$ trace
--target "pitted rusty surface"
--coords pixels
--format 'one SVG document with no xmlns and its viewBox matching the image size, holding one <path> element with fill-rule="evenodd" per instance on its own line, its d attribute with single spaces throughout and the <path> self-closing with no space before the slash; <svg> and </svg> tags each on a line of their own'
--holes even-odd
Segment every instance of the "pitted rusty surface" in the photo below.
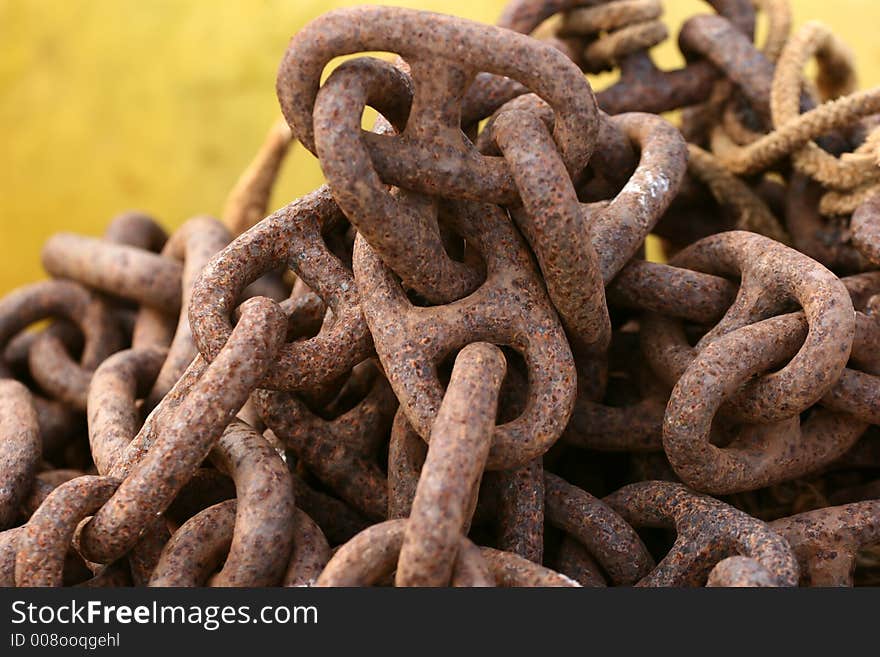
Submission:
<svg viewBox="0 0 880 657">
<path fill-rule="evenodd" d="M 41 256 L 53 280 L 14 290 L 0 304 L 0 585 L 108 586 L 818 586 L 880 583 L 878 490 L 880 402 L 880 234 L 875 227 L 879 93 L 855 91 L 855 67 L 839 39 L 814 22 L 791 34 L 792 12 L 783 0 L 712 0 L 713 14 L 687 19 L 677 44 L 687 64 L 676 72 L 657 69 L 649 50 L 668 38 L 661 0 L 512 0 L 495 27 L 413 9 L 362 7 L 330 12 L 295 35 L 280 65 L 276 87 L 283 115 L 228 198 L 225 223 L 197 215 L 170 236 L 148 215 L 130 211 L 113 218 L 101 239 L 62 233 L 49 239 Z M 262 218 L 293 137 L 317 157 L 328 184 Z M 595 96 L 583 73 L 613 69 L 620 79 Z M 649 235 L 658 236 L 666 262 L 647 262 Z M 754 43 L 755 10 L 767 13 L 766 41 Z M 372 131 L 361 128 L 368 107 L 379 112 Z M 399 55 L 393 63 L 369 55 L 377 50 Z M 815 80 L 803 70 L 810 57 L 818 61 Z"/>
<path fill-rule="evenodd" d="M 120 454 L 111 467 L 110 476 L 126 477 L 157 440 L 159 428 L 163 423 L 167 423 L 204 373 L 207 368 L 207 364 L 202 357 L 196 357 L 175 385 L 158 406 L 151 411 L 144 421 L 139 431 Z"/>
<path fill-rule="evenodd" d="M 571 61 L 553 47 L 510 31 L 444 15 L 389 7 L 359 7 L 329 12 L 308 25 L 293 38 L 280 67 L 276 86 L 282 110 L 298 140 L 315 153 L 316 136 L 312 118 L 323 68 L 335 56 L 378 50 L 400 53 L 412 69 L 415 92 L 406 131 L 400 137 L 364 135 L 372 149 L 371 156 L 380 178 L 387 184 L 446 197 L 505 202 L 515 199 L 515 188 L 509 171 L 501 160 L 482 157 L 463 140 L 457 123 L 460 114 L 456 100 L 463 95 L 476 72 L 494 73 L 518 80 L 551 105 L 558 113 L 554 136 L 570 174 L 577 174 L 591 157 L 593 138 L 598 128 L 595 102 L 588 83 Z M 449 153 L 441 168 L 431 151 Z"/>
<path fill-rule="evenodd" d="M 15 565 L 18 548 L 18 538 L 22 532 L 23 527 L 15 527 L 1 532 L 0 533 L 0 586 L 7 588 L 16 586 L 15 577 Z"/>
<path fill-rule="evenodd" d="M 496 471 L 490 474 L 496 489 L 494 493 L 496 499 L 498 532 L 497 545 L 499 549 L 517 555 L 535 563 L 543 563 L 544 536 L 545 486 L 542 459 L 538 458 L 517 469 Z"/>
<path fill-rule="evenodd" d="M 880 326 L 872 308 L 879 298 L 872 296 L 867 304 L 866 312 L 856 312 L 856 330 L 850 364 L 833 387 L 820 401 L 823 406 L 838 412 L 848 414 L 866 423 L 875 424 L 880 420 L 880 406 L 878 406 L 878 394 L 880 390 L 880 365 L 878 361 L 878 345 L 880 345 Z"/>
<path fill-rule="evenodd" d="M 859 550 L 880 544 L 880 500 L 867 500 L 861 502 L 811 511 L 775 521 L 770 527 L 789 542 L 801 566 L 801 577 L 804 583 L 813 586 L 851 586 L 856 565 L 856 557 Z"/>
<path fill-rule="evenodd" d="M 279 307 L 267 298 L 249 300 L 242 308 L 242 316 L 226 347 L 193 386 L 165 426 L 160 427 L 158 439 L 128 474 L 109 503 L 105 504 L 83 530 L 83 549 L 92 560 L 107 563 L 122 555 L 133 546 L 150 516 L 163 511 L 190 477 L 218 438 L 217 432 L 229 423 L 267 372 L 284 338 L 285 317 Z"/>
<path fill-rule="evenodd" d="M 545 475 L 547 521 L 561 529 L 587 549 L 590 556 L 594 558 L 615 585 L 632 585 L 647 575 L 654 568 L 654 562 L 640 538 L 629 524 L 610 507 L 584 490 L 571 485 L 560 478 L 549 473 Z"/>
<path fill-rule="evenodd" d="M 624 307 L 650 311 L 664 316 L 683 319 L 701 325 L 709 325 L 717 323 L 734 301 L 737 291 L 735 283 L 721 277 L 659 263 L 649 262 L 632 259 L 608 286 L 608 298 L 610 303 Z"/>
<path fill-rule="evenodd" d="M 669 372 L 666 376 L 669 381 L 677 380 L 687 366 L 692 350 L 686 345 L 687 339 L 669 318 L 680 318 L 702 326 L 714 323 L 730 308 L 737 287 L 731 282 L 719 277 L 664 265 L 634 261 L 614 282 L 621 285 L 615 301 L 626 307 L 642 307 L 655 314 L 644 323 L 651 334 L 651 347 L 660 346 L 660 351 L 649 350 L 647 355 L 658 371 Z M 832 388 L 822 399 L 822 404 L 834 408 L 834 404 L 840 404 L 840 410 L 856 414 L 863 413 L 865 421 L 872 422 L 870 405 L 863 400 L 859 412 L 850 404 L 858 404 L 854 393 L 857 388 L 874 385 L 865 375 L 880 371 L 880 363 L 876 356 L 880 338 L 877 324 L 871 315 L 874 296 L 880 288 L 880 279 L 877 272 L 868 272 L 839 279 L 847 290 L 855 307 L 855 329 L 850 364 L 859 371 L 847 368 Z M 779 327 L 786 326 L 785 331 L 796 331 L 796 323 L 804 323 L 802 316 L 793 314 L 785 319 L 773 320 Z M 684 301 L 680 306 L 669 305 L 658 297 L 667 296 Z M 643 277 L 657 284 L 657 288 L 649 292 L 643 289 Z M 687 300 L 682 299 L 679 286 L 686 290 Z M 795 353 L 794 347 L 789 354 L 780 358 L 787 358 Z M 667 319 L 660 320 L 657 315 L 664 315 Z"/>
<path fill-rule="evenodd" d="M 431 430 L 431 440 L 412 503 L 400 551 L 395 580 L 397 586 L 442 586 L 450 580 L 459 546 L 464 537 L 476 504 L 481 476 L 488 458 L 497 411 L 498 397 L 506 366 L 501 350 L 487 343 L 474 343 L 465 347 L 457 356 L 448 388 Z M 445 510 L 438 518 L 437 508 Z"/>
<path fill-rule="evenodd" d="M 209 583 L 213 586 L 272 586 L 278 583 L 286 569 L 293 538 L 294 512 L 293 488 L 284 463 L 263 437 L 243 423 L 232 422 L 211 452 L 211 458 L 221 470 L 230 474 L 235 481 L 236 500 L 228 500 L 202 510 L 189 519 L 165 546 L 152 570 L 151 586 L 194 586 Z M 209 579 L 212 571 L 221 565 L 221 569 Z"/>
<path fill-rule="evenodd" d="M 575 351 L 586 350 L 594 354 L 606 350 L 610 339 L 610 328 L 601 281 L 609 282 L 641 246 L 645 238 L 672 202 L 684 177 L 687 156 L 684 142 L 676 129 L 658 117 L 634 114 L 602 119 L 603 127 L 623 141 L 612 145 L 611 150 L 627 149 L 622 159 L 627 160 L 632 156 L 631 146 L 637 146 L 642 155 L 630 178 L 622 180 L 622 188 L 609 203 L 580 204 L 544 123 L 553 125 L 553 113 L 534 96 L 521 96 L 501 109 L 484 134 L 490 133 L 511 167 L 525 207 L 511 210 L 512 216 L 537 256 L 550 296 L 566 327 Z M 620 154 L 604 162 L 595 162 L 599 166 L 619 164 Z M 598 152 L 595 160 L 601 160 L 603 152 Z"/>
<path fill-rule="evenodd" d="M 599 566 L 583 545 L 573 538 L 566 536 L 562 540 L 554 566 L 555 570 L 579 583 L 582 587 L 603 588 L 607 586 L 605 578 Z"/>
<path fill-rule="evenodd" d="M 369 355 L 371 339 L 358 302 L 358 294 L 352 274 L 328 248 L 321 236 L 322 230 L 342 217 L 327 188 L 322 188 L 270 216 L 242 235 L 210 261 L 194 285 L 189 311 L 193 335 L 200 352 L 211 362 L 226 343 L 232 332 L 232 316 L 239 297 L 246 287 L 263 273 L 287 266 L 294 270 L 310 288 L 324 300 L 333 313 L 333 321 L 311 339 L 285 344 L 260 386 L 269 389 L 296 391 L 320 385 L 343 375 Z"/>
<path fill-rule="evenodd" d="M 529 5 L 543 5 L 542 17 L 568 9 L 557 33 L 559 38 L 575 41 L 582 49 L 577 59 L 586 72 L 596 73 L 609 68 L 619 67 L 620 80 L 597 94 L 600 107 L 611 114 L 633 111 L 660 113 L 701 103 L 709 98 L 718 75 L 714 61 L 691 57 L 686 67 L 671 71 L 660 71 L 647 51 L 667 39 L 668 31 L 661 19 L 663 8 L 660 0 L 619 0 L 596 3 L 576 0 L 537 3 L 526 1 L 517 3 L 520 15 L 527 15 Z M 708 0 L 710 5 L 750 39 L 754 29 L 755 13 L 751 2 L 740 0 Z M 504 18 L 514 16 L 510 8 Z"/>
<path fill-rule="evenodd" d="M 439 208 L 436 200 L 402 189 L 395 194 L 389 192 L 375 172 L 369 150 L 361 137 L 361 115 L 369 100 L 382 108 L 383 114 L 399 125 L 405 124 L 412 100 L 412 83 L 399 69 L 380 61 L 360 57 L 337 68 L 319 92 L 315 108 L 316 145 L 324 174 L 328 178 L 336 200 L 346 215 L 380 252 L 384 260 L 410 286 L 431 301 L 443 303 L 461 297 L 474 289 L 479 282 L 479 273 L 466 263 L 457 262 L 447 254 L 437 227 Z"/>
<path fill-rule="evenodd" d="M 154 406 L 170 390 L 192 360 L 198 354 L 189 324 L 189 309 L 193 286 L 197 278 L 211 258 L 225 247 L 231 239 L 229 232 L 218 220 L 208 217 L 197 217 L 187 221 L 169 238 L 162 251 L 163 256 L 183 263 L 181 298 L 181 311 L 173 340 L 169 347 L 167 358 L 158 375 L 149 396 L 148 406 Z"/>
<path fill-rule="evenodd" d="M 19 514 L 19 506 L 33 484 L 41 454 L 40 430 L 38 417 L 31 398 L 31 394 L 25 386 L 14 380 L 0 379 L 0 529 L 6 529 L 13 526 Z"/>
<path fill-rule="evenodd" d="M 444 393 L 434 370 L 439 361 L 471 341 L 482 340 L 510 346 L 523 353 L 529 368 L 530 395 L 521 417 L 496 427 L 487 468 L 506 469 L 522 465 L 546 451 L 560 435 L 570 415 L 574 399 L 575 372 L 570 348 L 522 241 L 497 207 L 459 204 L 458 229 L 486 257 L 487 279 L 473 294 L 451 304 L 431 308 L 413 306 L 393 276 L 363 239 L 356 241 L 354 267 L 364 312 L 374 339 L 379 358 L 413 428 L 426 440 Z M 410 325 L 405 333 L 397 328 L 402 322 Z"/>
<path fill-rule="evenodd" d="M 749 384 L 745 392 L 739 395 L 736 404 L 740 416 L 764 422 L 782 419 L 803 411 L 823 395 L 840 375 L 849 357 L 854 333 L 854 315 L 851 301 L 846 289 L 832 273 L 799 253 L 761 236 L 734 231 L 703 240 L 675 256 L 673 264 L 716 275 L 739 276 L 743 279 L 736 299 L 724 316 L 699 342 L 697 350 L 705 350 L 722 337 L 788 309 L 788 305 L 796 303 L 804 309 L 808 326 L 808 334 L 800 350 L 784 367 Z"/>
<path fill-rule="evenodd" d="M 15 576 L 16 586 L 60 586 L 62 579 L 66 554 L 79 524 L 85 518 L 99 509 L 113 495 L 120 481 L 107 477 L 83 476 L 68 481 L 52 491 L 31 517 L 18 537 Z"/>
<path fill-rule="evenodd" d="M 766 424 L 733 425 L 734 434 L 722 448 L 710 443 L 713 418 L 724 400 L 752 375 L 777 365 L 803 345 L 807 329 L 802 314 L 788 314 L 750 325 L 718 339 L 689 364 L 676 385 L 664 418 L 663 439 L 664 449 L 677 473 L 687 483 L 698 490 L 720 494 L 754 489 L 815 471 L 834 460 L 847 451 L 864 432 L 868 425 L 849 415 L 817 409 L 803 422 L 798 415 Z M 693 382 L 710 373 L 713 387 L 692 388 Z M 657 337 L 656 321 L 646 328 L 650 341 Z M 682 335 L 674 341 L 680 340 L 679 352 L 689 348 Z M 841 386 L 837 381 L 832 390 L 836 392 Z"/>
<path fill-rule="evenodd" d="M 287 587 L 306 586 L 312 586 L 325 567 L 331 556 L 331 549 L 326 538 L 321 529 L 305 512 L 297 508 L 294 512 L 293 529 L 293 547 L 289 562 L 283 579 L 283 585 Z"/>
<path fill-rule="evenodd" d="M 368 586 L 376 583 L 393 572 L 398 560 L 408 520 L 396 519 L 376 524 L 360 533 L 338 549 L 322 572 L 316 583 L 318 587 L 339 586 Z M 469 540 L 462 537 L 458 550 L 457 561 L 454 565 L 451 582 L 454 587 L 464 575 L 468 575 L 466 585 L 494 586 L 494 580 L 479 550 L 471 550 Z"/>
<path fill-rule="evenodd" d="M 158 587 L 189 587 L 205 585 L 211 574 L 222 564 L 228 553 L 232 542 L 236 516 L 236 500 L 227 500 L 210 507 L 193 516 L 176 531 L 165 547 L 149 581 L 149 586 Z"/>
<path fill-rule="evenodd" d="M 578 583 L 568 577 L 513 553 L 501 551 L 483 546 L 480 551 L 488 566 L 491 574 L 499 587 L 579 587 Z"/>
<path fill-rule="evenodd" d="M 548 129 L 536 114 L 519 110 L 502 110 L 493 123 L 494 138 L 510 166 L 524 204 L 523 211 L 513 215 L 537 256 L 549 295 L 565 326 L 571 339 L 580 347 L 595 351 L 606 349 L 610 340 L 610 321 L 605 302 L 604 285 L 597 255 L 590 241 L 590 234 L 585 228 L 577 195 Z M 567 244 L 565 249 L 558 248 L 560 244 Z"/>
<path fill-rule="evenodd" d="M 353 507 L 371 518 L 384 519 L 388 503 L 386 478 L 379 466 L 378 452 L 387 435 L 397 404 L 390 387 L 380 373 L 367 393 L 353 408 L 329 421 L 311 411 L 305 402 L 292 393 L 263 390 L 256 392 L 255 402 L 261 416 L 274 434 L 311 473 Z"/>
<path fill-rule="evenodd" d="M 724 558 L 736 555 L 748 557 L 757 561 L 772 574 L 775 586 L 796 586 L 799 574 L 798 565 L 792 550 L 783 538 L 774 533 L 766 524 L 711 497 L 694 493 L 682 485 L 663 482 L 644 482 L 628 486 L 603 499 L 632 526 L 663 527 L 676 530 L 675 544 L 652 571 L 638 582 L 638 586 L 697 586 L 705 584 L 710 571 Z"/>
<path fill-rule="evenodd" d="M 231 544 L 222 569 L 210 580 L 213 586 L 247 587 L 275 585 L 279 581 L 287 566 L 293 541 L 291 529 L 294 522 L 295 504 L 293 487 L 284 461 L 262 436 L 252 428 L 240 422 L 233 422 L 226 429 L 211 454 L 211 459 L 219 469 L 233 477 L 236 489 L 236 516 Z"/>
<path fill-rule="evenodd" d="M 92 454 L 98 473 L 104 475 L 109 474 L 122 453 L 134 438 L 141 426 L 141 419 L 136 400 L 146 397 L 168 355 L 164 349 L 131 349 L 115 354 L 102 363 L 96 372 L 89 390 L 88 409 L 89 438 Z"/>
<path fill-rule="evenodd" d="M 772 573 L 758 561 L 749 557 L 736 556 L 725 558 L 716 565 L 709 574 L 706 587 L 776 587 L 776 581 Z"/>
<path fill-rule="evenodd" d="M 725 78 L 736 86 L 737 90 L 749 103 L 751 108 L 761 117 L 770 122 L 770 105 L 769 101 L 774 69 L 773 64 L 756 47 L 752 42 L 751 36 L 742 32 L 730 21 L 721 16 L 701 15 L 689 19 L 682 28 L 679 38 L 679 43 L 686 56 L 694 54 L 704 58 L 724 73 Z"/>
<path fill-rule="evenodd" d="M 852 238 L 853 243 L 865 257 L 875 265 L 880 264 L 880 195 L 874 195 L 863 203 L 853 215 L 851 220 Z"/>
<path fill-rule="evenodd" d="M 677 473 L 688 484 L 702 491 L 720 494 L 756 488 L 813 471 L 844 453 L 864 431 L 865 425 L 847 416 L 818 410 L 802 425 L 798 415 L 824 396 L 839 381 L 849 357 L 854 333 L 852 304 L 844 285 L 817 264 L 796 266 L 799 255 L 760 237 L 737 232 L 706 239 L 676 256 L 674 262 L 717 274 L 737 272 L 740 262 L 748 262 L 737 298 L 722 320 L 692 349 L 676 322 L 654 315 L 649 318 L 642 333 L 646 354 L 655 371 L 675 385 L 664 419 L 664 448 Z M 719 408 L 741 419 L 776 424 L 744 426 L 732 443 L 720 448 L 709 442 L 712 421 Z M 805 315 L 771 316 L 796 300 L 805 308 Z M 774 374 L 751 381 L 755 376 L 775 368 Z"/>
<path fill-rule="evenodd" d="M 387 515 L 388 519 L 408 518 L 410 513 L 421 471 L 427 455 L 428 445 L 412 428 L 402 411 L 398 409 L 392 427 L 388 453 L 388 494 L 389 502 Z M 504 478 L 505 471 L 492 471 L 484 474 L 472 520 L 465 526 L 472 528 L 477 524 L 494 534 L 498 534 L 504 530 L 499 508 L 499 498 L 505 488 L 503 484 L 517 477 Z M 532 512 L 527 525 L 534 527 L 534 507 L 544 504 L 536 505 L 538 495 L 532 495 Z M 502 396 L 499 400 L 499 409 L 504 405 L 505 384 L 501 389 Z M 524 474 L 531 466 L 526 466 L 520 470 Z M 516 529 L 523 527 L 524 523 L 517 526 Z M 499 535 L 498 541 L 505 540 Z"/>
<path fill-rule="evenodd" d="M 121 346 L 121 334 L 118 326 L 101 300 L 82 286 L 66 281 L 48 281 L 19 288 L 0 300 L 0 344 L 5 346 L 11 339 L 34 323 L 47 318 L 59 318 L 68 320 L 76 325 L 84 336 L 84 345 L 80 363 L 83 368 L 93 369 Z"/>
<path fill-rule="evenodd" d="M 388 266 L 428 300 L 447 303 L 470 292 L 478 283 L 477 271 L 448 257 L 436 229 L 438 202 L 417 192 L 464 199 L 510 201 L 518 196 L 512 174 L 500 157 L 481 155 L 461 132 L 460 98 L 478 71 L 498 72 L 527 83 L 558 112 L 554 137 L 560 149 L 560 164 L 576 176 L 588 162 L 598 128 L 596 106 L 587 82 L 567 59 L 552 47 L 494 28 L 444 16 L 367 6 L 328 14 L 294 38 L 279 72 L 278 94 L 294 133 L 318 156 L 339 205 Z M 333 56 L 351 52 L 351 41 L 362 44 L 365 50 L 380 49 L 399 51 L 405 58 L 409 75 L 380 61 L 363 58 L 339 66 L 318 92 L 317 84 L 321 71 Z M 379 105 L 384 115 L 403 130 L 398 136 L 361 132 L 360 117 L 367 102 Z M 395 197 L 381 183 L 394 183 L 401 188 Z M 451 57 L 453 43 L 464 58 Z M 394 159 L 379 155 L 393 149 Z M 459 42 L 468 43 L 462 51 Z"/>
<path fill-rule="evenodd" d="M 609 204 L 588 208 L 588 217 L 593 244 L 599 257 L 601 271 L 606 284 L 634 257 L 649 233 L 669 206 L 679 190 L 687 168 L 687 150 L 684 140 L 675 128 L 660 117 L 644 114 L 630 113 L 611 118 L 613 122 L 639 149 L 640 155 L 638 166 L 623 188 Z"/>
</svg>

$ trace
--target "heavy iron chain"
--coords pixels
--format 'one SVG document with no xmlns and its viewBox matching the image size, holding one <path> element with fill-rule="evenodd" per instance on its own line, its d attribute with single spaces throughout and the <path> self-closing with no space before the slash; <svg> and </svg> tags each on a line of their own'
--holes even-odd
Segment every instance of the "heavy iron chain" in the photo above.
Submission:
<svg viewBox="0 0 880 657">
<path fill-rule="evenodd" d="M 41 259 L 52 279 L 12 291 L 0 303 L 0 586 L 177 586 L 817 586 L 880 582 L 880 438 L 880 202 L 877 159 L 880 91 L 856 91 L 855 68 L 842 41 L 814 22 L 791 35 L 792 13 L 785 0 L 715 0 L 685 23 L 677 41 L 687 64 L 680 70 L 660 71 L 649 50 L 669 37 L 660 0 L 513 0 L 495 26 L 410 9 L 361 7 L 326 13 L 294 36 L 278 70 L 277 91 L 283 115 L 231 193 L 222 220 L 195 216 L 169 236 L 149 215 L 118 215 L 101 238 L 64 233 L 47 240 Z M 317 156 L 328 184 L 270 214 L 270 195 L 286 153 L 296 141 Z M 666 262 L 647 262 L 643 245 L 651 233 L 662 238 Z M 614 69 L 620 79 L 595 94 L 585 75 Z M 763 46 L 753 39 L 757 12 L 766 13 L 770 30 Z M 367 106 L 380 112 L 372 131 L 360 127 Z M 815 81 L 802 73 L 811 57 L 819 63 Z M 658 114 L 681 109 L 678 126 Z M 363 54 L 374 50 L 394 53 L 395 61 Z M 357 54 L 328 73 L 331 59 Z"/>
</svg>

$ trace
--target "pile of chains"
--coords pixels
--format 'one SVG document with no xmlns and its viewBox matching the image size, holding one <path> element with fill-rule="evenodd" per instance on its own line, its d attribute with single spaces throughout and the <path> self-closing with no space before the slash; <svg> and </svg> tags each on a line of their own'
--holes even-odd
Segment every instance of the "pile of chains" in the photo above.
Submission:
<svg viewBox="0 0 880 657">
<path fill-rule="evenodd" d="M 7 586 L 360 586 L 804 586 L 880 584 L 880 419 L 880 89 L 860 91 L 847 47 L 819 23 L 795 31 L 785 0 L 716 0 L 685 23 L 677 40 L 687 65 L 671 72 L 656 67 L 649 50 L 668 38 L 660 0 L 513 0 L 496 27 L 404 8 L 362 7 L 327 13 L 294 36 L 279 68 L 277 91 L 283 116 L 228 199 L 224 221 L 197 216 L 168 237 L 152 218 L 133 212 L 115 218 L 101 239 L 60 233 L 46 242 L 41 261 L 52 279 L 15 290 L 0 301 L 0 581 Z M 269 194 L 294 139 L 317 157 L 328 184 L 266 217 Z M 586 74 L 618 70 L 618 81 L 594 94 Z M 659 237 L 667 263 L 645 260 L 647 235 Z M 755 23 L 761 13 L 769 27 L 762 45 L 755 45 Z M 361 127 L 368 106 L 379 113 L 371 131 Z"/>
</svg>

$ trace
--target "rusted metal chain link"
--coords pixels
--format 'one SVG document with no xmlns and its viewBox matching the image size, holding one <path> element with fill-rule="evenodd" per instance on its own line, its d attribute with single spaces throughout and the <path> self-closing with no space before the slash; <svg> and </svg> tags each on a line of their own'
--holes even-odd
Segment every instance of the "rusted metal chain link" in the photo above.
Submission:
<svg viewBox="0 0 880 657">
<path fill-rule="evenodd" d="M 770 527 L 789 542 L 801 566 L 801 577 L 808 584 L 814 586 L 851 586 L 857 553 L 860 549 L 880 543 L 880 503 L 874 499 L 838 507 L 831 507 L 808 512 L 773 522 Z"/>
<path fill-rule="evenodd" d="M 164 432 L 160 430 L 159 438 L 130 469 L 110 501 L 103 506 L 83 529 L 83 548 L 91 560 L 107 563 L 119 557 L 132 547 L 152 514 L 161 512 L 167 507 L 207 454 L 218 437 L 216 433 L 228 424 L 266 373 L 284 338 L 285 317 L 276 304 L 264 298 L 250 300 L 242 307 L 242 316 L 226 347 L 221 351 L 216 361 L 207 367 L 175 411 Z"/>
<path fill-rule="evenodd" d="M 0 380 L 0 529 L 6 529 L 14 524 L 19 512 L 19 506 L 33 484 L 42 449 L 40 438 L 39 420 L 28 389 L 16 380 Z"/>
<path fill-rule="evenodd" d="M 379 374 L 375 379 L 369 391 L 359 403 L 335 419 L 329 420 L 313 413 L 305 402 L 290 393 L 261 390 L 256 393 L 255 403 L 260 415 L 274 434 L 297 459 L 318 479 L 342 499 L 367 516 L 380 519 L 385 517 L 387 506 L 387 481 L 379 466 L 378 452 L 387 434 L 396 406 L 396 400 L 386 380 Z"/>
<path fill-rule="evenodd" d="M 495 26 L 409 9 L 364 6 L 330 12 L 295 34 L 279 68 L 276 89 L 285 121 L 276 123 L 228 197 L 222 222 L 199 215 L 168 235 L 149 215 L 130 211 L 114 218 L 101 238 L 62 233 L 47 240 L 41 259 L 53 280 L 19 288 L 0 300 L 0 586 L 815 586 L 880 583 L 880 508 L 877 503 L 880 442 L 880 194 L 876 194 L 880 104 L 875 91 L 855 92 L 855 66 L 841 41 L 815 23 L 791 35 L 792 11 L 786 0 L 713 0 L 714 13 L 688 18 L 678 40 L 685 68 L 661 72 L 649 51 L 668 37 L 661 0 L 513 0 Z M 295 139 L 317 157 L 328 184 L 266 216 L 280 167 Z M 619 69 L 620 80 L 595 95 L 583 73 Z M 648 261 L 645 241 L 661 235 L 667 262 Z M 763 45 L 754 43 L 755 11 L 765 13 L 770 29 Z M 372 131 L 361 128 L 367 107 L 379 113 Z M 803 79 L 810 58 L 819 63 L 816 80 Z M 399 55 L 393 63 L 367 54 L 377 50 Z"/>
<path fill-rule="evenodd" d="M 358 300 L 358 292 L 351 273 L 342 261 L 330 251 L 321 235 L 332 222 L 342 220 L 340 211 L 326 188 L 322 188 L 268 217 L 236 240 L 208 263 L 193 289 L 189 311 L 191 328 L 198 350 L 210 361 L 216 358 L 232 333 L 232 317 L 239 298 L 247 286 L 266 272 L 289 266 L 324 301 L 333 313 L 333 321 L 325 324 L 317 335 L 308 340 L 285 344 L 259 387 L 295 391 L 321 385 L 342 375 L 370 355 L 370 338 Z"/>
<path fill-rule="evenodd" d="M 476 339 L 511 346 L 523 354 L 529 367 L 530 397 L 520 418 L 496 427 L 487 465 L 488 469 L 507 469 L 520 466 L 541 455 L 559 437 L 571 412 L 575 394 L 575 367 L 566 338 L 522 241 L 498 207 L 460 204 L 455 227 L 486 259 L 487 279 L 475 293 L 454 303 L 432 308 L 413 307 L 399 284 L 360 235 L 356 243 L 354 266 L 364 312 L 371 329 L 379 358 L 413 428 L 426 440 L 442 399 L 442 387 L 434 372 L 439 361 L 454 350 Z M 410 325 L 405 333 L 397 328 L 403 323 Z M 517 290 L 515 296 L 508 291 L 511 285 Z"/>
<path fill-rule="evenodd" d="M 659 0 L 616 0 L 608 2 L 558 2 L 555 11 L 570 9 L 566 14 L 558 32 L 560 37 L 577 37 L 584 49 L 578 58 L 586 72 L 597 72 L 617 66 L 620 71 L 620 80 L 598 94 L 600 107 L 611 114 L 635 111 L 660 113 L 701 103 L 709 98 L 716 80 L 716 62 L 695 58 L 684 68 L 672 71 L 660 71 L 647 51 L 667 39 L 668 32 L 661 19 L 663 8 Z M 708 4 L 730 20 L 731 24 L 750 39 L 754 29 L 755 14 L 751 2 L 737 0 L 709 0 Z M 715 59 L 716 54 L 735 56 L 735 52 L 726 47 L 722 49 L 706 49 L 698 54 Z"/>
<path fill-rule="evenodd" d="M 692 586 L 704 584 L 712 571 L 725 558 L 734 555 L 746 557 L 755 562 L 758 569 L 770 577 L 776 586 L 796 586 L 799 573 L 798 565 L 791 548 L 783 538 L 773 533 L 767 525 L 715 499 L 694 493 L 683 486 L 664 482 L 644 482 L 626 487 L 605 498 L 605 502 L 619 513 L 628 522 L 636 526 L 674 527 L 676 534 L 675 543 L 653 571 L 638 582 L 638 586 Z"/>
<path fill-rule="evenodd" d="M 488 457 L 497 410 L 498 396 L 506 367 L 504 357 L 499 348 L 485 343 L 475 343 L 464 348 L 457 356 L 449 386 L 431 431 L 431 441 L 415 493 L 401 546 L 395 581 L 398 586 L 418 586 L 443 585 L 450 581 L 458 548 L 474 510 L 481 476 Z M 445 510 L 441 518 L 435 518 L 438 507 Z"/>
</svg>

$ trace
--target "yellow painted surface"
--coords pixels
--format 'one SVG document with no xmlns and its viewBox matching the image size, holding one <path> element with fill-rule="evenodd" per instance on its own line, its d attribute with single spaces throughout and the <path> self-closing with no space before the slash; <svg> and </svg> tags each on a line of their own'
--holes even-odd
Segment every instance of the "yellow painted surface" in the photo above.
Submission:
<svg viewBox="0 0 880 657">
<path fill-rule="evenodd" d="M 114 214 L 128 208 L 146 209 L 170 228 L 198 212 L 219 215 L 226 193 L 256 149 L 278 110 L 273 86 L 276 69 L 289 37 L 309 20 L 330 8 L 359 4 L 355 2 L 315 0 L 0 0 L 0 140 L 3 150 L 0 173 L 0 292 L 40 277 L 39 248 L 46 237 L 59 229 L 98 234 Z M 880 84 L 880 44 L 875 35 L 880 20 L 880 3 L 876 0 L 792 0 L 799 24 L 810 18 L 823 20 L 848 40 L 858 58 L 863 86 Z M 287 162 L 272 205 L 279 206 L 319 185 L 321 174 L 313 157 L 299 148 Z M 431 9 L 492 23 L 504 4 L 502 0 L 399 0 L 381 3 Z M 666 0 L 668 21 L 674 25 L 706 6 L 698 0 Z M 659 60 L 668 66 L 678 61 L 672 41 L 659 48 Z"/>
</svg>

